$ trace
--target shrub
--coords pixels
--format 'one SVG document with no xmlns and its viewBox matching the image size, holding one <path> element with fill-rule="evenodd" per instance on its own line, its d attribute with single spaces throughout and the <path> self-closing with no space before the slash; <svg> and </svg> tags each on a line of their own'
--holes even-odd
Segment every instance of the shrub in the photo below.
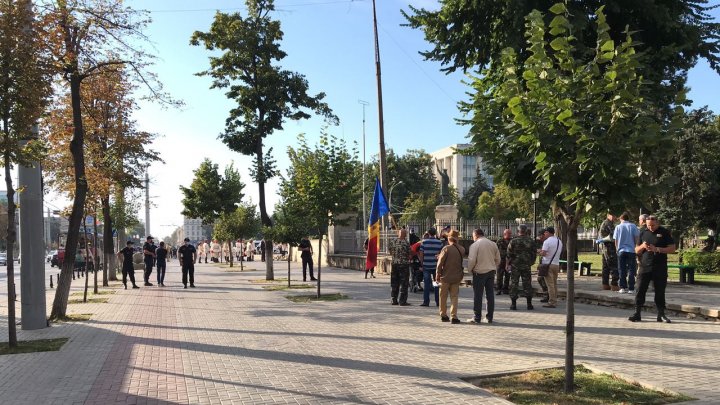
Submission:
<svg viewBox="0 0 720 405">
<path fill-rule="evenodd" d="M 696 271 L 702 273 L 718 273 L 720 270 L 720 252 L 706 252 L 695 249 L 689 249 L 681 252 L 680 255 L 682 263 L 694 266 Z"/>
</svg>

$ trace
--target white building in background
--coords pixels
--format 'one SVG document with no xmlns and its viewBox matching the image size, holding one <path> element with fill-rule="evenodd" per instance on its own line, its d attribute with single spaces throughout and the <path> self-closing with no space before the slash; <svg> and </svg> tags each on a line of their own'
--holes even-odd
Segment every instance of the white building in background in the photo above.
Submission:
<svg viewBox="0 0 720 405">
<path fill-rule="evenodd" d="M 192 243 L 195 243 L 200 240 L 205 239 L 210 239 L 212 232 L 212 226 L 208 225 L 203 225 L 201 219 L 192 218 L 188 218 L 184 217 L 183 221 L 182 234 L 184 235 L 182 239 L 186 237 L 189 238 Z"/>
<path fill-rule="evenodd" d="M 469 156 L 457 154 L 456 150 L 463 150 L 472 146 L 469 144 L 455 144 L 429 154 L 434 159 L 434 172 L 439 183 L 440 180 L 440 173 L 438 169 L 446 169 L 448 174 L 451 186 L 457 190 L 459 198 L 462 198 L 466 192 L 473 184 L 477 176 L 478 168 L 486 179 L 489 186 L 493 186 L 493 178 L 487 173 L 487 169 L 484 165 L 480 155 L 471 155 Z"/>
</svg>

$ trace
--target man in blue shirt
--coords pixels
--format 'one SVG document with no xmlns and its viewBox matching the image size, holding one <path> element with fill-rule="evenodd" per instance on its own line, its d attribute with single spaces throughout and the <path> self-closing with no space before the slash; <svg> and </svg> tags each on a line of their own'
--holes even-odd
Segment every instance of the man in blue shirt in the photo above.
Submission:
<svg viewBox="0 0 720 405">
<path fill-rule="evenodd" d="M 626 210 L 620 217 L 621 223 L 615 228 L 613 236 L 615 243 L 618 259 L 619 280 L 620 288 L 619 293 L 634 293 L 635 281 L 637 266 L 635 248 L 638 244 L 639 238 L 639 231 L 636 225 L 629 221 L 630 215 Z"/>
<path fill-rule="evenodd" d="M 422 240 L 419 249 L 419 254 L 423 269 L 423 302 L 420 306 L 429 306 L 430 296 L 430 291 L 434 292 L 436 306 L 439 306 L 439 287 L 435 287 L 432 282 L 435 280 L 437 261 L 437 256 L 440 252 L 443 246 L 443 242 L 436 237 L 437 233 L 436 228 L 430 228 L 427 233 L 431 236 Z"/>
</svg>

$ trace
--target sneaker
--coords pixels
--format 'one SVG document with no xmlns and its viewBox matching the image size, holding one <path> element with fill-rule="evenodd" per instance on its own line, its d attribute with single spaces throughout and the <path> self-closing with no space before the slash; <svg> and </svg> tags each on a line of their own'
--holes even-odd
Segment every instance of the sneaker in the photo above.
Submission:
<svg viewBox="0 0 720 405">
<path fill-rule="evenodd" d="M 474 318 L 471 318 L 467 320 L 467 323 L 474 324 L 481 324 L 481 320 L 478 320 Z"/>
<path fill-rule="evenodd" d="M 413 304 L 406 302 L 401 302 L 403 303 L 399 303 L 399 306 L 410 306 Z"/>
<path fill-rule="evenodd" d="M 391 305 L 397 305 L 400 303 L 396 300 L 392 300 L 391 303 Z"/>
<path fill-rule="evenodd" d="M 629 290 L 628 289 L 627 294 L 634 294 L 635 292 L 635 290 L 633 289 Z"/>
<path fill-rule="evenodd" d="M 153 286 L 153 284 L 149 282 L 145 282 L 144 285 L 147 286 Z"/>
<path fill-rule="evenodd" d="M 447 316 L 441 316 L 441 321 L 444 322 L 450 322 L 450 318 Z"/>
<path fill-rule="evenodd" d="M 429 305 L 429 303 L 423 303 L 419 305 L 422 306 L 428 307 Z"/>
<path fill-rule="evenodd" d="M 618 292 L 618 293 L 623 294 L 627 293 L 628 291 L 627 289 L 623 288 L 621 288 Z"/>
<path fill-rule="evenodd" d="M 486 323 L 491 324 L 493 323 L 493 319 L 491 318 L 486 318 Z"/>
<path fill-rule="evenodd" d="M 543 306 L 541 307 L 548 308 L 556 308 L 556 306 L 548 303 L 548 304 L 541 305 Z"/>
<path fill-rule="evenodd" d="M 452 318 L 451 323 L 454 324 L 459 324 L 462 322 L 457 318 Z"/>
</svg>

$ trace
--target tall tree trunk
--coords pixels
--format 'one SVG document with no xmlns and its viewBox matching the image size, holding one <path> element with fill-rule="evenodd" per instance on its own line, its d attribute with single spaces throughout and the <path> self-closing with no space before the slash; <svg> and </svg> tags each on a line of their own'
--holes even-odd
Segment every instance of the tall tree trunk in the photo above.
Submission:
<svg viewBox="0 0 720 405">
<path fill-rule="evenodd" d="M 93 274 L 94 280 L 93 279 L 94 286 L 93 287 L 94 294 L 98 294 L 98 280 L 97 275 L 99 267 L 99 258 L 98 239 L 97 202 L 94 202 L 94 215 L 93 219 L 94 221 L 93 226 L 94 230 L 93 253 Z M 103 274 L 104 284 L 107 280 L 106 274 Z"/>
<path fill-rule="evenodd" d="M 291 259 L 290 261 L 291 254 L 291 250 L 292 248 L 289 243 L 288 246 L 288 255 L 287 259 L 288 269 L 288 288 L 292 287 L 291 286 Z"/>
<path fill-rule="evenodd" d="M 227 241 L 229 249 L 229 267 L 232 268 L 233 266 L 233 254 L 232 243 L 231 241 Z"/>
<path fill-rule="evenodd" d="M 8 218 L 6 245 L 7 275 L 8 301 L 8 343 L 9 347 L 17 347 L 17 342 L 15 302 L 16 299 L 14 277 L 14 246 L 17 238 L 15 218 L 16 206 L 14 201 L 15 193 L 12 183 L 9 148 L 6 148 L 4 158 L 8 208 L 7 214 Z M 8 129 L 8 123 L 6 119 L 4 123 L 4 128 Z M 9 141 L 9 135 L 6 131 L 5 138 Z"/>
<path fill-rule="evenodd" d="M 65 257 L 61 272 L 58 278 L 58 283 L 51 313 L 50 319 L 61 319 L 66 317 L 67 306 L 72 279 L 72 275 L 78 243 L 79 233 L 88 186 L 85 176 L 84 147 L 84 131 L 81 112 L 80 90 L 81 76 L 76 72 L 71 75 L 70 84 L 74 131 L 70 145 L 70 149 L 73 159 L 73 165 L 75 180 L 75 193 L 68 228 Z"/>
<path fill-rule="evenodd" d="M 259 209 L 263 226 L 272 227 L 272 221 L 267 213 L 265 193 L 265 185 L 266 181 L 265 176 L 265 171 L 263 159 L 263 155 L 262 138 L 258 142 L 256 149 L 256 156 L 258 175 L 259 199 Z M 273 261 L 271 260 L 266 260 L 266 280 L 274 280 Z M 272 244 L 272 240 L 265 238 L 265 247 Z"/>
<path fill-rule="evenodd" d="M 103 266 L 103 286 L 105 287 L 110 286 L 108 280 L 117 281 L 117 277 L 115 269 L 115 253 L 113 239 L 113 224 L 112 220 L 109 194 L 101 198 L 101 202 L 104 226 L 103 229 L 103 253 L 104 257 Z"/>
<path fill-rule="evenodd" d="M 318 250 L 317 274 L 317 298 L 320 299 L 321 295 L 321 270 L 322 250 L 323 236 L 325 236 L 321 234 L 320 236 Z"/>
<path fill-rule="evenodd" d="M 83 220 L 84 241 L 83 244 L 82 249 L 84 249 L 84 262 L 83 271 L 85 279 L 84 291 L 83 298 L 83 302 L 86 303 L 87 301 L 87 295 L 89 279 L 88 269 L 89 271 L 88 260 L 88 235 L 86 219 L 87 215 L 86 211 Z"/>
<path fill-rule="evenodd" d="M 578 237 L 577 230 L 583 214 L 581 210 L 574 210 L 570 207 L 562 209 L 563 214 L 563 218 L 567 225 L 566 239 L 567 269 L 566 330 L 565 365 L 565 392 L 570 393 L 574 391 L 574 304 L 574 287 L 575 263 L 577 255 L 577 241 Z"/>
</svg>

